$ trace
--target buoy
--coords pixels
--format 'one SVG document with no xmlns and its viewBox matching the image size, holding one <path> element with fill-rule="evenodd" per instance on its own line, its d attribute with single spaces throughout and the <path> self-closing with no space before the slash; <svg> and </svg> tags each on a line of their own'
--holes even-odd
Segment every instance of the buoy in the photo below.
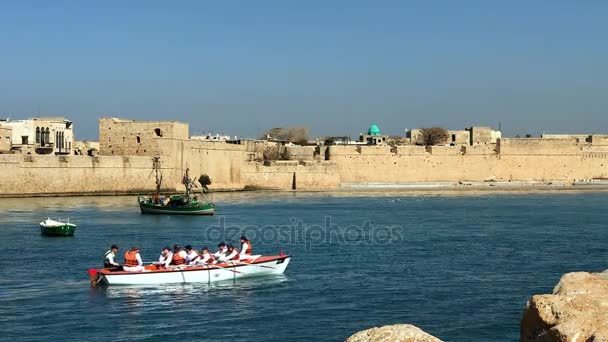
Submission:
<svg viewBox="0 0 608 342">
<path fill-rule="evenodd" d="M 88 273 L 90 278 L 90 282 L 91 286 L 95 286 L 97 285 L 98 277 L 98 273 L 96 269 L 92 268 L 88 270 Z"/>
</svg>

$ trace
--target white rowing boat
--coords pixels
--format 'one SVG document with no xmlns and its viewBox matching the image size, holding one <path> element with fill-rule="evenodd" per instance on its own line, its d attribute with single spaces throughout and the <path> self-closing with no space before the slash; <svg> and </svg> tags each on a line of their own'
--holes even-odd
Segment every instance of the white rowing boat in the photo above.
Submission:
<svg viewBox="0 0 608 342">
<path fill-rule="evenodd" d="M 234 280 L 241 278 L 268 275 L 283 274 L 291 258 L 289 255 L 280 255 L 276 256 L 262 256 L 255 259 L 230 262 L 219 264 L 202 265 L 192 266 L 182 266 L 163 268 L 159 265 L 146 265 L 143 270 L 138 272 L 116 271 L 108 269 L 90 269 L 91 285 L 103 284 L 108 285 L 145 285 L 164 284 L 187 283 L 210 283 L 219 281 Z"/>
</svg>

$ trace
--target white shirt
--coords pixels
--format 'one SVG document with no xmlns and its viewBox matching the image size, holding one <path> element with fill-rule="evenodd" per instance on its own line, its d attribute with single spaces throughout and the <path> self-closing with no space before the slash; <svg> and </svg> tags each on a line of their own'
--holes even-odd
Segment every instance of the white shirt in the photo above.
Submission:
<svg viewBox="0 0 608 342">
<path fill-rule="evenodd" d="M 215 258 L 215 263 L 220 262 L 226 261 L 226 256 L 227 248 L 225 247 L 223 247 L 215 253 L 213 254 Z"/>
<path fill-rule="evenodd" d="M 139 251 L 137 254 L 136 252 L 136 259 L 138 263 L 138 266 L 143 266 L 143 262 L 141 258 Z"/>
<path fill-rule="evenodd" d="M 168 267 L 170 264 L 172 260 L 173 254 L 170 250 L 166 255 L 163 255 L 162 251 L 159 257 L 159 263 L 163 264 L 163 266 Z"/>
<path fill-rule="evenodd" d="M 105 260 L 111 265 L 117 266 L 121 266 L 115 261 L 115 253 L 112 251 L 110 250 L 106 252 Z"/>
<path fill-rule="evenodd" d="M 199 258 L 200 257 L 197 251 L 193 249 L 189 252 L 191 253 L 187 253 L 186 262 L 190 265 L 195 263 Z"/>
</svg>

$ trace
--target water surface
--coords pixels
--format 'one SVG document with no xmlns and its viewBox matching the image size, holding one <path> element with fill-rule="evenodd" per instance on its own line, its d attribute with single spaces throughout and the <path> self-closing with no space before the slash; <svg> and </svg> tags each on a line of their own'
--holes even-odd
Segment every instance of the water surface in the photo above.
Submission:
<svg viewBox="0 0 608 342">
<path fill-rule="evenodd" d="M 74 341 L 88 340 L 149 341 L 174 339 L 195 340 L 307 341 L 314 340 L 338 341 L 361 329 L 384 324 L 411 323 L 447 341 L 517 341 L 520 317 L 526 302 L 532 294 L 550 292 L 563 273 L 574 271 L 600 271 L 606 269 L 608 199 L 605 193 L 486 194 L 454 193 L 436 195 L 393 193 L 311 193 L 251 193 L 217 194 L 218 215 L 210 217 L 150 216 L 140 215 L 134 197 L 97 197 L 0 199 L 0 247 L 6 260 L 0 271 L 0 325 L 3 331 L 1 339 L 27 341 L 49 340 Z M 123 249 L 135 244 L 141 247 L 144 261 L 153 261 L 162 247 L 173 243 L 214 246 L 221 239 L 235 240 L 245 231 L 252 239 L 256 253 L 277 254 L 281 249 L 295 256 L 284 275 L 208 285 L 194 284 L 148 287 L 89 288 L 87 268 L 99 266 L 104 252 L 115 242 Z M 40 236 L 38 222 L 48 217 L 69 218 L 78 225 L 75 237 L 58 238 Z"/>
</svg>

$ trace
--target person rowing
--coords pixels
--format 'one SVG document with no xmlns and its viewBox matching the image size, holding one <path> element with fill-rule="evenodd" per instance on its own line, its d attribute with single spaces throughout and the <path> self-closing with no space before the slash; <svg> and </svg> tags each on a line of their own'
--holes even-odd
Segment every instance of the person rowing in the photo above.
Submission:
<svg viewBox="0 0 608 342">
<path fill-rule="evenodd" d="M 187 256 L 187 254 L 182 247 L 176 244 L 174 247 L 173 256 L 171 264 L 175 266 L 178 266 L 186 264 Z"/>
<path fill-rule="evenodd" d="M 158 261 L 160 265 L 166 268 L 167 267 L 171 264 L 173 258 L 173 254 L 171 250 L 167 245 L 166 247 L 164 247 L 160 254 Z"/>
<path fill-rule="evenodd" d="M 118 251 L 118 247 L 116 245 L 112 245 L 109 250 L 105 253 L 104 258 L 104 268 L 117 271 L 122 270 L 122 266 L 117 262 L 115 260 Z"/>
<path fill-rule="evenodd" d="M 132 247 L 130 251 L 125 252 L 124 259 L 124 263 L 123 270 L 129 272 L 138 272 L 144 270 L 143 262 L 140 255 L 140 249 L 137 247 Z"/>
<path fill-rule="evenodd" d="M 227 254 L 226 259 L 230 261 L 236 261 L 240 260 L 240 255 L 237 248 L 231 244 L 228 244 L 227 247 Z"/>
<path fill-rule="evenodd" d="M 218 263 L 224 262 L 228 259 L 226 259 L 227 250 L 226 243 L 221 241 L 218 245 L 218 250 L 217 252 L 213 254 L 214 259 L 213 264 L 220 262 Z"/>
<path fill-rule="evenodd" d="M 200 256 L 197 250 L 193 249 L 191 245 L 186 245 L 185 249 L 186 251 L 187 256 L 186 257 L 186 261 L 187 265 L 192 265 L 196 264 L 196 262 L 200 257 Z"/>
<path fill-rule="evenodd" d="M 241 246 L 240 259 L 242 260 L 251 258 L 252 252 L 252 245 L 251 241 L 246 238 L 246 236 L 241 236 L 240 240 Z"/>
<path fill-rule="evenodd" d="M 204 248 L 203 246 L 201 253 L 200 258 L 196 260 L 196 264 L 199 265 L 212 264 L 214 260 L 214 258 L 212 254 L 210 253 L 209 249 L 205 246 Z"/>
</svg>

